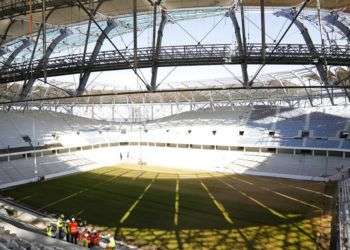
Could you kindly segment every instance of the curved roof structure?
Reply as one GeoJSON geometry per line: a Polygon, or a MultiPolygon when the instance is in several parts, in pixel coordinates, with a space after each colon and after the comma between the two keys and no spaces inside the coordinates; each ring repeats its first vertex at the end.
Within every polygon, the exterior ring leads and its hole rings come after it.
{"type": "MultiPolygon", "coordinates": [[[[0,1],[0,78],[3,89],[1,98],[15,103],[28,100],[30,96],[39,98],[52,97],[50,90],[54,87],[53,95],[74,97],[94,93],[93,86],[100,73],[109,71],[113,72],[127,70],[135,72],[132,84],[122,82],[126,80],[116,76],[105,77],[101,80],[107,82],[113,91],[146,91],[153,90],[174,91],[181,89],[162,83],[178,67],[192,66],[196,67],[217,65],[235,78],[235,88],[258,87],[263,82],[262,86],[273,86],[276,82],[283,87],[287,85],[303,87],[301,81],[313,79],[315,86],[324,86],[328,93],[328,84],[339,84],[343,79],[333,79],[328,73],[331,66],[341,69],[350,65],[350,34],[349,30],[350,14],[346,13],[350,5],[349,0],[340,0],[334,1],[320,0],[322,11],[318,13],[313,0],[265,0],[266,20],[269,24],[266,28],[266,42],[261,43],[262,25],[260,21],[260,0],[160,0],[156,3],[152,0],[137,0],[137,28],[134,29],[133,0],[46,0],[46,22],[47,29],[44,36],[39,36],[43,18],[41,0],[0,1]],[[268,65],[273,65],[312,65],[316,67],[305,71],[313,75],[304,79],[296,74],[291,75],[296,81],[283,81],[271,74],[272,80],[261,80],[258,65],[268,65]],[[60,76],[73,77],[72,85],[63,86],[60,76]],[[154,4],[161,5],[158,18],[153,20],[154,4]],[[245,21],[247,41],[239,41],[238,37],[243,36],[243,17],[245,21]],[[240,12],[240,8],[230,8],[238,2],[243,2],[244,15],[240,12]],[[132,35],[137,35],[139,41],[135,51],[132,44],[134,40],[132,35]],[[164,31],[164,41],[158,44],[159,33],[164,31]],[[158,68],[163,71],[164,78],[157,79],[158,68]],[[158,35],[154,36],[152,45],[152,30],[158,29],[158,35]],[[89,24],[88,11],[92,13],[91,25],[89,24]],[[283,33],[290,31],[282,43],[283,33]],[[301,16],[294,16],[299,8],[301,16]],[[262,58],[263,49],[267,56],[262,58]],[[242,44],[246,46],[244,55],[242,44]],[[150,72],[141,71],[150,68],[150,72]],[[176,67],[165,73],[171,67],[176,67]]],[[[209,84],[203,84],[205,89],[220,86],[231,86],[230,81],[219,83],[211,80],[209,84]]],[[[98,91],[106,90],[100,81],[98,91]]],[[[191,81],[185,88],[196,88],[191,81]]],[[[350,93],[343,91],[350,99],[350,93]]],[[[282,66],[277,71],[284,70],[282,66]]],[[[272,73],[268,70],[262,73],[272,73]]],[[[288,70],[295,70],[293,66],[288,70]]]]}
{"type": "MultiPolygon", "coordinates": [[[[29,34],[31,28],[33,32],[37,31],[41,23],[42,17],[41,13],[42,9],[42,0],[32,0],[32,6],[29,6],[27,0],[4,0],[0,2],[0,34],[2,34],[1,45],[6,41],[11,40],[17,37],[29,34]],[[29,20],[32,20],[32,26],[30,29],[29,20]]],[[[69,0],[46,0],[46,8],[47,22],[52,26],[64,26],[89,20],[87,16],[77,5],[77,1],[69,0]]],[[[132,3],[134,1],[126,0],[79,0],[86,5],[95,11],[97,16],[106,17],[113,17],[132,13],[133,8],[132,3]]],[[[227,7],[232,5],[236,1],[228,0],[163,0],[161,4],[163,8],[170,10],[183,9],[213,7],[227,7]]],[[[321,8],[326,9],[340,9],[345,10],[350,8],[350,4],[348,0],[339,0],[335,1],[321,0],[321,8]]],[[[300,4],[302,0],[265,0],[265,6],[295,6],[300,4]]],[[[155,0],[137,0],[138,5],[137,8],[138,12],[147,12],[153,9],[152,5],[155,0]]],[[[244,6],[260,6],[260,0],[248,0],[244,1],[244,6]]],[[[315,7],[316,1],[310,1],[306,7],[315,7]]]]}

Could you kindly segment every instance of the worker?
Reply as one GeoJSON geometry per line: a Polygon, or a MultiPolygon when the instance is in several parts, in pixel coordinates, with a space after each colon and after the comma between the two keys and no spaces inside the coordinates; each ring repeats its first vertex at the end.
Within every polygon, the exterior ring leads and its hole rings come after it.
{"type": "Polygon", "coordinates": [[[71,243],[77,244],[78,232],[78,224],[75,220],[75,218],[72,218],[70,223],[69,226],[69,230],[71,239],[71,243]]]}
{"type": "Polygon", "coordinates": [[[71,220],[67,219],[64,226],[64,231],[66,239],[67,242],[71,242],[70,231],[70,225],[69,227],[70,223],[70,221],[71,220]]]}
{"type": "Polygon", "coordinates": [[[51,224],[47,226],[47,232],[46,233],[48,237],[54,238],[54,235],[52,225],[51,224]]]}
{"type": "Polygon", "coordinates": [[[81,237],[82,241],[81,239],[82,245],[84,247],[88,247],[90,245],[91,239],[90,234],[88,230],[84,230],[84,232],[82,234],[82,239],[81,237]]]}
{"type": "Polygon", "coordinates": [[[79,228],[79,231],[77,239],[77,243],[79,246],[83,246],[85,245],[84,232],[85,230],[81,228],[81,225],[79,228]]]}
{"type": "Polygon", "coordinates": [[[89,247],[91,248],[95,246],[99,246],[100,239],[100,235],[99,232],[94,229],[93,230],[91,234],[91,240],[90,245],[89,247]]]}
{"type": "Polygon", "coordinates": [[[109,241],[107,249],[114,250],[116,246],[116,243],[114,237],[112,237],[109,233],[108,236],[109,241]]]}
{"type": "Polygon", "coordinates": [[[64,239],[65,235],[64,230],[65,223],[64,220],[64,216],[62,213],[61,215],[58,219],[57,221],[58,237],[60,239],[64,239]]]}

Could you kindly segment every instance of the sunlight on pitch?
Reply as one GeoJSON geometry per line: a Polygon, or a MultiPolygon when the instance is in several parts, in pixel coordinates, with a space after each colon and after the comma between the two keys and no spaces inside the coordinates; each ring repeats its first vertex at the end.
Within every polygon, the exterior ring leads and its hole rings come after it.
{"type": "Polygon", "coordinates": [[[175,199],[175,208],[174,221],[174,225],[177,226],[178,226],[179,214],[179,180],[178,178],[176,182],[175,199]]]}
{"type": "Polygon", "coordinates": [[[228,213],[225,209],[222,203],[221,203],[217,200],[215,198],[211,192],[209,190],[205,184],[200,180],[200,182],[202,186],[208,194],[213,203],[215,204],[218,209],[222,214],[227,222],[231,224],[233,224],[233,222],[228,213]]]}
{"type": "Polygon", "coordinates": [[[271,208],[244,192],[239,190],[230,184],[218,178],[216,179],[220,181],[220,182],[224,184],[231,189],[236,191],[238,192],[245,197],[262,207],[266,209],[272,214],[283,219],[287,219],[287,217],[275,210],[271,208]]]}
{"type": "Polygon", "coordinates": [[[146,187],[142,193],[134,203],[127,211],[120,220],[119,223],[122,224],[125,222],[132,212],[136,207],[141,200],[142,200],[144,196],[150,188],[157,178],[158,177],[158,173],[153,179],[146,187]]]}
{"type": "Polygon", "coordinates": [[[275,191],[272,190],[266,187],[260,186],[248,181],[240,179],[240,178],[234,176],[230,176],[229,178],[237,180],[248,184],[258,188],[275,194],[280,196],[294,201],[298,203],[300,203],[307,206],[314,208],[320,211],[323,209],[317,206],[307,202],[291,196],[275,191]]]}
{"type": "Polygon", "coordinates": [[[79,191],[65,197],[56,201],[50,203],[38,209],[38,211],[41,211],[47,208],[52,206],[69,199],[77,196],[92,189],[102,185],[107,184],[116,179],[124,175],[125,174],[129,173],[131,171],[126,171],[111,178],[106,181],[101,182],[92,186],[89,188],[85,188],[79,191]]]}

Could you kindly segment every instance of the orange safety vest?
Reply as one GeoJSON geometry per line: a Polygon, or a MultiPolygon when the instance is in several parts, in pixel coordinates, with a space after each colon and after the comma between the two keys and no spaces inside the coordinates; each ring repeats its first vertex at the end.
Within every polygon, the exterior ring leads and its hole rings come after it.
{"type": "Polygon", "coordinates": [[[69,225],[70,232],[71,234],[75,234],[78,233],[78,226],[77,222],[71,222],[69,225]]]}

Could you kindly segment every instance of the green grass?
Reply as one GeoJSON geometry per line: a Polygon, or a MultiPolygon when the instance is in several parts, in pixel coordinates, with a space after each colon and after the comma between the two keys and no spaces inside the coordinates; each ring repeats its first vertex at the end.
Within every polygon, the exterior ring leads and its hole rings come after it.
{"type": "Polygon", "coordinates": [[[18,201],[37,210],[60,214],[72,215],[87,220],[89,224],[101,229],[113,231],[117,236],[137,245],[154,245],[162,249],[328,249],[331,224],[330,210],[332,202],[332,186],[322,183],[237,175],[223,175],[207,173],[197,173],[183,172],[147,167],[143,169],[137,166],[124,166],[102,168],[90,172],[68,176],[37,184],[30,184],[3,191],[3,195],[11,196],[18,201]],[[316,245],[317,237],[321,233],[322,237],[316,245]]]}

